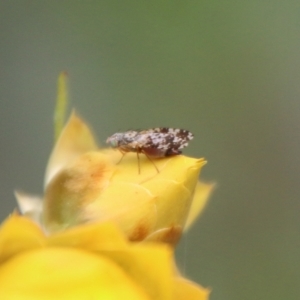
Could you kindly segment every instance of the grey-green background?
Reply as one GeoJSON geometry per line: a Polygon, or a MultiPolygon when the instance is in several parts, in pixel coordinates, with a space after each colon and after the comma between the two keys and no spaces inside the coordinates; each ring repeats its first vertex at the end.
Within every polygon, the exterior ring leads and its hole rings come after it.
{"type": "Polygon", "coordinates": [[[243,1],[69,1],[1,1],[0,6],[0,210],[1,221],[16,206],[13,194],[15,188],[42,194],[43,172],[53,141],[52,122],[57,76],[62,69],[69,72],[72,104],[93,127],[100,141],[116,131],[138,128],[142,129],[157,126],[183,127],[195,133],[195,139],[185,151],[188,155],[207,158],[208,162],[202,173],[202,179],[218,182],[217,188],[205,212],[180,245],[177,257],[187,276],[205,286],[213,289],[211,300],[300,299],[300,174],[300,0],[272,1],[263,0],[243,1]]]}

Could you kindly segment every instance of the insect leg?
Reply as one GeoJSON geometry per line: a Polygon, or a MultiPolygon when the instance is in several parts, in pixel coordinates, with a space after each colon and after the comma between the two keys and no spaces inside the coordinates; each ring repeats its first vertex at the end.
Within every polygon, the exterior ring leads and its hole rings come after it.
{"type": "Polygon", "coordinates": [[[158,173],[160,173],[159,169],[157,167],[152,159],[144,152],[143,153],[154,166],[158,173]]]}
{"type": "Polygon", "coordinates": [[[123,159],[126,153],[127,152],[122,152],[123,151],[119,150],[120,151],[122,155],[121,159],[115,164],[119,164],[123,159]]]}
{"type": "Polygon", "coordinates": [[[140,165],[139,152],[135,152],[137,153],[138,165],[138,172],[140,175],[140,165]]]}

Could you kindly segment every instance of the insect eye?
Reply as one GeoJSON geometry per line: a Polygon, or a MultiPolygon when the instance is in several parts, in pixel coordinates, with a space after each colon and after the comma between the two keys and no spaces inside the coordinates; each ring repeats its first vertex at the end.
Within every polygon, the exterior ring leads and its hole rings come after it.
{"type": "Polygon", "coordinates": [[[118,145],[118,141],[116,140],[111,140],[110,143],[112,147],[117,147],[118,145]]]}

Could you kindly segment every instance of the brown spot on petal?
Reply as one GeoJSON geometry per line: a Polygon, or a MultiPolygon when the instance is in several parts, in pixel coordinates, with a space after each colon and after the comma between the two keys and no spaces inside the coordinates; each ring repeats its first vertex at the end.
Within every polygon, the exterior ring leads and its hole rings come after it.
{"type": "Polygon", "coordinates": [[[162,238],[161,241],[169,244],[175,246],[178,242],[180,239],[182,233],[182,229],[181,226],[173,226],[171,227],[165,231],[165,233],[160,237],[162,238]]]}
{"type": "Polygon", "coordinates": [[[175,246],[178,242],[179,241],[182,234],[182,227],[180,226],[171,226],[171,227],[158,230],[148,236],[146,240],[150,241],[161,242],[169,244],[172,246],[175,246]]]}
{"type": "Polygon", "coordinates": [[[145,239],[149,234],[149,227],[146,225],[141,223],[137,225],[134,230],[130,233],[129,238],[130,241],[141,241],[145,239]]]}

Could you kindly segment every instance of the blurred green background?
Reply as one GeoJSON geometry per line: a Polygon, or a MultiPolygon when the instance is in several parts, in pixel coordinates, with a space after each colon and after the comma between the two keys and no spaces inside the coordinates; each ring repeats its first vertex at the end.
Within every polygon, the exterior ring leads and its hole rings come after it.
{"type": "Polygon", "coordinates": [[[4,219],[16,205],[12,192],[16,188],[41,195],[45,167],[53,142],[53,129],[52,122],[57,76],[62,69],[69,73],[72,105],[90,123],[102,143],[113,132],[136,128],[141,129],[158,126],[182,127],[191,130],[196,138],[184,152],[188,155],[206,158],[209,162],[202,172],[202,180],[217,182],[217,188],[203,215],[184,238],[178,248],[177,259],[186,276],[212,289],[211,300],[300,299],[300,204],[299,197],[300,175],[300,1],[279,1],[94,1],[9,1],[1,0],[0,8],[0,219],[4,219]]]}

